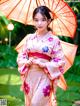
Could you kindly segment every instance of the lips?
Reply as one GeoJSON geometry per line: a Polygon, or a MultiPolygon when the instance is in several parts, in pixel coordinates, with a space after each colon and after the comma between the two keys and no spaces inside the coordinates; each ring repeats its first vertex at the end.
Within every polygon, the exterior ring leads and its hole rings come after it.
{"type": "Polygon", "coordinates": [[[38,28],[44,28],[42,26],[38,26],[38,28]]]}

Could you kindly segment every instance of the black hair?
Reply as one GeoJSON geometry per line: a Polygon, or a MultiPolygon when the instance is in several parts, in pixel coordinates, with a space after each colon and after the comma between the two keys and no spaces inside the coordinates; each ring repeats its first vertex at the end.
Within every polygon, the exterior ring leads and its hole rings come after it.
{"type": "MultiPolygon", "coordinates": [[[[36,8],[35,9],[33,12],[33,19],[34,19],[36,14],[39,13],[40,13],[45,17],[48,19],[51,19],[51,21],[54,19],[52,19],[50,14],[51,12],[51,11],[48,7],[44,6],[40,6],[36,8]]],[[[52,29],[48,27],[47,29],[49,30],[47,31],[51,30],[52,32],[52,29]]]]}

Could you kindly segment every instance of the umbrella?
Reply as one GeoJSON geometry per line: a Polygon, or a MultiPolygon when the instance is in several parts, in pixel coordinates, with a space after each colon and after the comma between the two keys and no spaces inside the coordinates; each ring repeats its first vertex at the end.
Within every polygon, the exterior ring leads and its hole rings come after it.
{"type": "Polygon", "coordinates": [[[76,17],[74,13],[70,7],[69,7],[67,3],[62,0],[1,0],[0,3],[0,11],[2,11],[7,18],[12,19],[16,21],[18,21],[25,24],[32,24],[32,16],[30,16],[33,12],[34,8],[36,8],[36,7],[41,5],[45,5],[50,8],[52,12],[52,16],[54,17],[54,21],[50,24],[52,25],[50,25],[53,30],[53,33],[54,31],[55,35],[68,36],[73,38],[76,31],[77,24],[76,21],[76,17]]]}
{"type": "MultiPolygon", "coordinates": [[[[30,16],[33,12],[33,11],[36,7],[41,5],[45,5],[50,8],[52,12],[52,17],[53,15],[54,19],[50,26],[53,30],[54,34],[57,35],[72,37],[73,38],[75,34],[77,26],[76,17],[74,13],[70,7],[69,7],[67,3],[62,0],[2,0],[4,1],[0,1],[0,9],[8,19],[14,19],[12,20],[18,21],[25,24],[32,24],[32,17],[30,16]]],[[[71,44],[61,41],[62,48],[64,52],[66,61],[65,69],[64,73],[65,72],[72,66],[74,59],[74,58],[76,54],[77,46],[72,44],[71,44]]],[[[63,76],[64,75],[62,75],[59,81],[58,86],[59,86],[65,90],[66,90],[67,86],[66,82],[63,76]]],[[[16,48],[16,49],[19,53],[23,45],[24,41],[27,38],[24,38],[18,45],[16,48]]]]}

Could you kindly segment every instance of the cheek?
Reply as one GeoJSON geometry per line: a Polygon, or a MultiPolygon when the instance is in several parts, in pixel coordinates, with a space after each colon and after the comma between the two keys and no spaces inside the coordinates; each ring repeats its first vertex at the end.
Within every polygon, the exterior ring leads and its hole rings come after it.
{"type": "Polygon", "coordinates": [[[48,25],[48,23],[44,23],[44,27],[47,27],[48,25]]]}
{"type": "Polygon", "coordinates": [[[44,23],[46,27],[49,23],[47,21],[44,22],[44,23]]]}

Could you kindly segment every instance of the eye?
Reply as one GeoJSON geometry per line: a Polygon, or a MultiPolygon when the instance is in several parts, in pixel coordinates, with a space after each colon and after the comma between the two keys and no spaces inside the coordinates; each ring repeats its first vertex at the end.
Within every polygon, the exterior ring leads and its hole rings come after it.
{"type": "Polygon", "coordinates": [[[47,21],[46,18],[43,18],[42,21],[47,21]]]}
{"type": "Polygon", "coordinates": [[[34,19],[35,22],[38,22],[38,19],[34,19]]]}
{"type": "Polygon", "coordinates": [[[45,18],[40,19],[34,18],[35,23],[36,22],[41,21],[47,21],[47,19],[45,18]]]}

